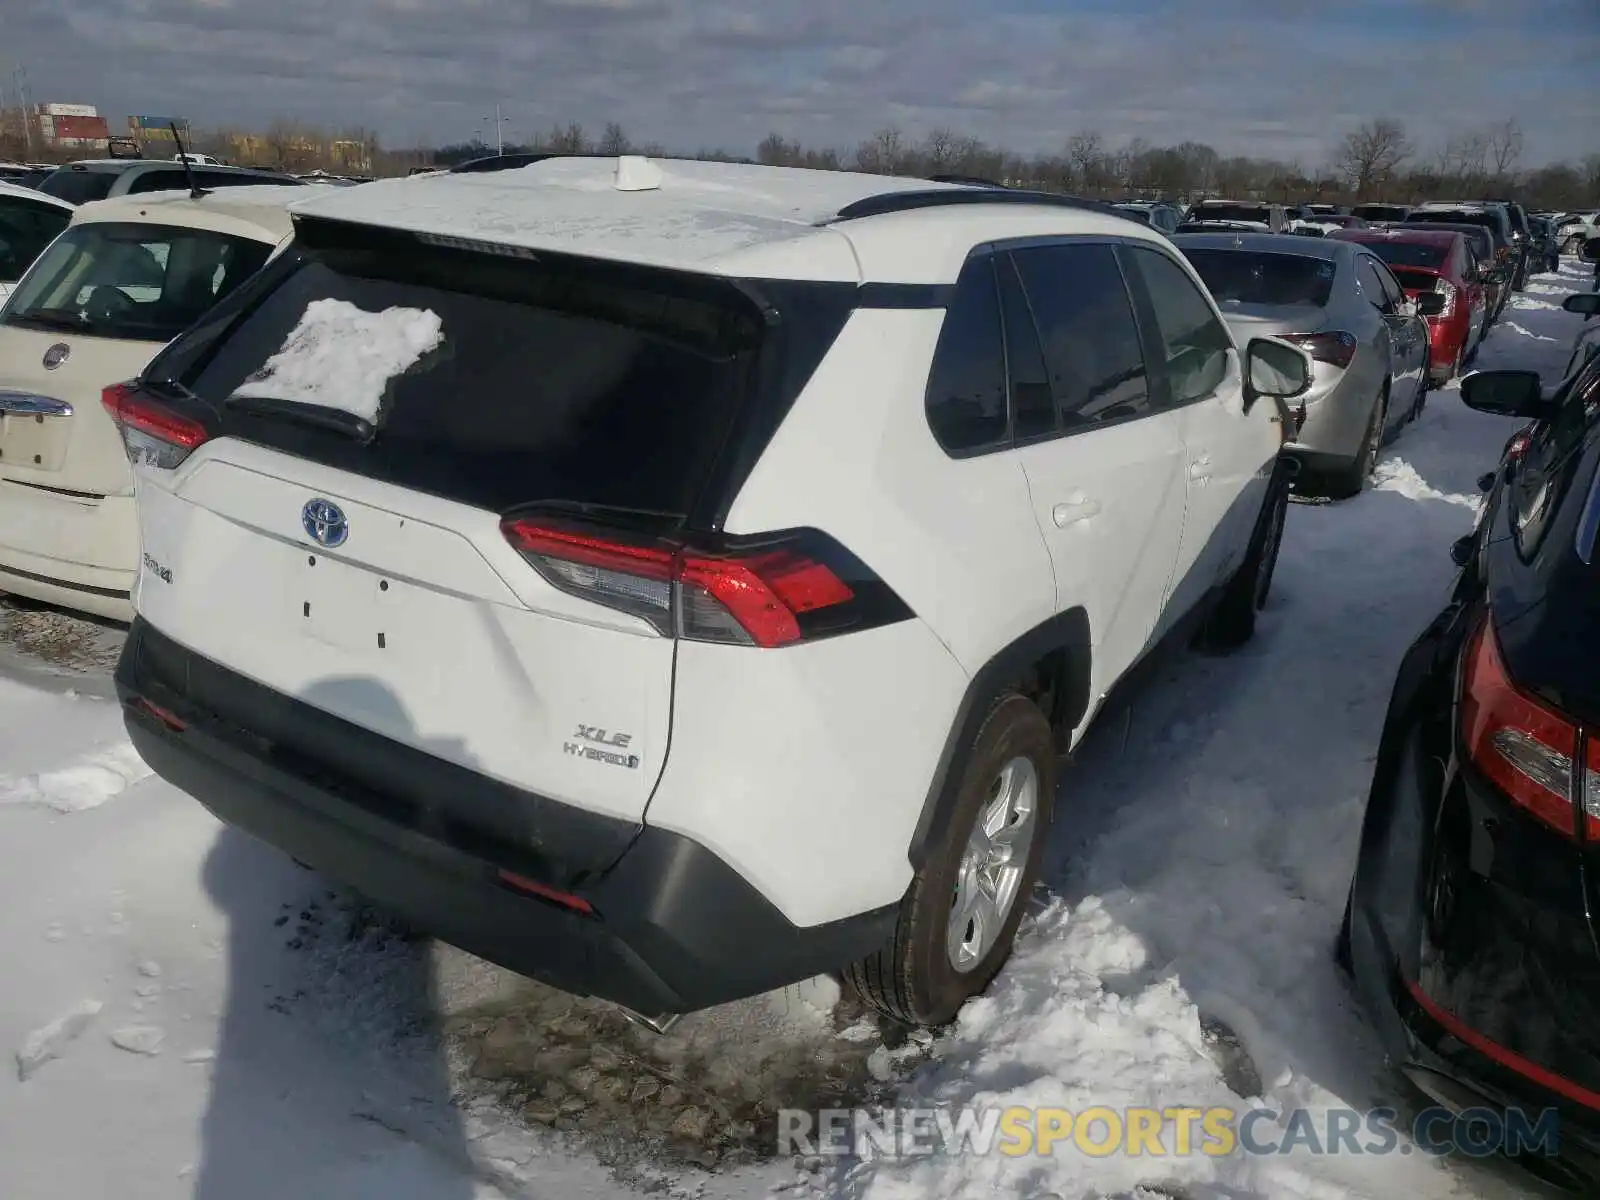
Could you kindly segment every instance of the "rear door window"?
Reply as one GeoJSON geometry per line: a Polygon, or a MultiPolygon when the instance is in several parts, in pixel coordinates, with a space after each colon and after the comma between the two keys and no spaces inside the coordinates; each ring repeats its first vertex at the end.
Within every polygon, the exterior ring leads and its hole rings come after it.
{"type": "Polygon", "coordinates": [[[1061,428],[1069,432],[1146,415],[1151,411],[1149,386],[1138,325],[1112,244],[1072,244],[1029,247],[1011,253],[1037,324],[1061,428]]]}
{"type": "Polygon", "coordinates": [[[1368,255],[1360,255],[1357,261],[1357,277],[1363,296],[1371,303],[1387,314],[1392,312],[1394,307],[1379,271],[1377,260],[1368,255]]]}
{"type": "Polygon", "coordinates": [[[6,324],[128,340],[165,342],[176,336],[263,265],[273,249],[269,244],[212,232],[144,223],[90,222],[70,228],[50,246],[12,297],[4,317],[6,324]]]}

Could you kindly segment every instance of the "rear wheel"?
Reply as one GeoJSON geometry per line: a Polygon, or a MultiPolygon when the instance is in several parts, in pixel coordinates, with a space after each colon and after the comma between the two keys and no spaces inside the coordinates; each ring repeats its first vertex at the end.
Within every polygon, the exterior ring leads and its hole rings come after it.
{"type": "Polygon", "coordinates": [[[1056,778],[1056,758],[1050,724],[1036,703],[1012,692],[996,700],[976,736],[959,779],[946,784],[957,788],[955,808],[945,840],[931,851],[904,898],[892,943],[844,970],[845,979],[867,1004],[895,1020],[914,1025],[940,1025],[951,1021],[967,1000],[983,992],[1007,960],[1041,861],[1052,811],[1056,778]]]}
{"type": "Polygon", "coordinates": [[[1378,402],[1374,407],[1367,431],[1361,447],[1349,463],[1331,473],[1328,482],[1328,493],[1334,499],[1349,499],[1364,490],[1375,469],[1381,446],[1388,400],[1387,383],[1378,402]]]}

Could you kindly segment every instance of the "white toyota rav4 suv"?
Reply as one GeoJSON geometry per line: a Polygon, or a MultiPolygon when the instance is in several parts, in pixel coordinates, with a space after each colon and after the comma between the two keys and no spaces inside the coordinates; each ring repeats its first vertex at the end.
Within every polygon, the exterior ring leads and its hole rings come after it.
{"type": "Polygon", "coordinates": [[[1201,632],[1224,646],[1248,638],[1269,583],[1286,512],[1285,398],[1310,381],[1304,353],[1266,338],[1240,352],[1198,278],[1163,235],[1104,206],[1045,195],[844,173],[627,158],[549,160],[514,171],[382,181],[295,206],[295,243],[154,361],[115,410],[135,469],[144,561],[117,681],[131,735],[148,764],[218,814],[462,947],[561,988],[608,999],[648,1021],[842,970],[871,1003],[906,1022],[941,1023],[987,984],[1006,958],[1046,841],[1060,753],[1074,745],[1111,687],[1157,644],[1201,632]]]}

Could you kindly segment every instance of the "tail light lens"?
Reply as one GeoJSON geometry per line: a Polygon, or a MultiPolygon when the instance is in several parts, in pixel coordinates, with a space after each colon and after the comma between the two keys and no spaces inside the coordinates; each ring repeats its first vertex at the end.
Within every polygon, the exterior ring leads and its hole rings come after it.
{"type": "Polygon", "coordinates": [[[1326,363],[1343,369],[1349,366],[1355,355],[1357,340],[1352,333],[1341,331],[1307,334],[1285,334],[1284,339],[1306,351],[1314,361],[1326,363]]]}
{"type": "Polygon", "coordinates": [[[501,524],[505,536],[539,574],[559,590],[642,618],[663,635],[690,640],[771,648],[899,619],[911,614],[890,589],[827,537],[810,532],[780,538],[749,549],[712,550],[641,539],[539,519],[508,518],[501,524]]]}
{"type": "Polygon", "coordinates": [[[106,387],[102,393],[102,403],[117,425],[130,461],[134,464],[169,470],[176,468],[200,445],[209,438],[208,430],[201,423],[177,413],[152,399],[131,381],[106,387]]]}
{"type": "Polygon", "coordinates": [[[1463,675],[1460,718],[1463,741],[1473,763],[1520,807],[1567,837],[1576,837],[1577,812],[1582,809],[1585,840],[1600,841],[1600,744],[1590,741],[1582,769],[1574,770],[1581,735],[1577,724],[1557,710],[1518,689],[1506,669],[1492,625],[1485,618],[1468,644],[1463,675]]]}
{"type": "Polygon", "coordinates": [[[1440,278],[1433,289],[1444,298],[1444,308],[1438,316],[1440,319],[1447,318],[1453,315],[1458,291],[1457,287],[1446,279],[1440,278]]]}

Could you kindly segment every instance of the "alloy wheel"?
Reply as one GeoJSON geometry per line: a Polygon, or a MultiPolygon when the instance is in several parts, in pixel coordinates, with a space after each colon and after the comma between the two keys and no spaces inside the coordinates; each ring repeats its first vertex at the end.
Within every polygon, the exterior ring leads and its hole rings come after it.
{"type": "Polygon", "coordinates": [[[989,955],[1015,904],[1037,829],[1039,774],[1031,759],[1019,755],[1006,762],[991,785],[988,801],[980,808],[959,865],[946,938],[948,960],[958,973],[973,970],[989,955]]]}

